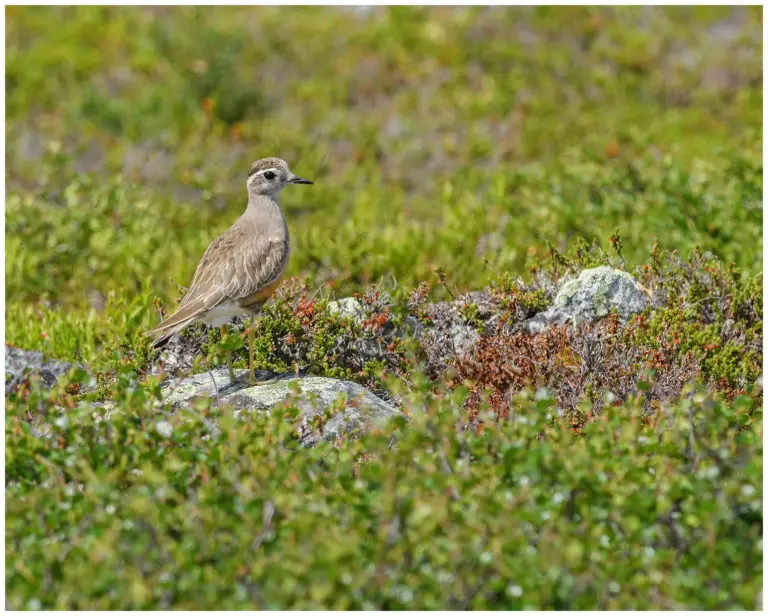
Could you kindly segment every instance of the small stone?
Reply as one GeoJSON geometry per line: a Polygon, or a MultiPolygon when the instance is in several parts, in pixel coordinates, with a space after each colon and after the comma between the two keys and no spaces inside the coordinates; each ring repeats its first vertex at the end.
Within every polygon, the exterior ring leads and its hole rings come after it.
{"type": "Polygon", "coordinates": [[[327,309],[330,314],[338,314],[343,317],[352,317],[357,321],[361,320],[361,316],[363,311],[363,306],[355,297],[347,297],[336,301],[332,301],[327,304],[327,309]]]}

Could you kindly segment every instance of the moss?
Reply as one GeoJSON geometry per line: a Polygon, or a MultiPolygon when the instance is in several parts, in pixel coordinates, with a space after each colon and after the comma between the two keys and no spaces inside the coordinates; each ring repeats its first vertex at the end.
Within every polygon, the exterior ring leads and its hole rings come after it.
{"type": "Polygon", "coordinates": [[[520,298],[520,302],[527,312],[531,314],[535,314],[543,311],[549,307],[550,301],[545,291],[541,289],[539,290],[521,293],[520,298]]]}
{"type": "Polygon", "coordinates": [[[546,289],[536,288],[529,288],[507,272],[503,272],[499,279],[491,283],[492,292],[504,309],[514,314],[519,306],[521,313],[527,317],[542,311],[549,307],[552,302],[551,294],[546,289]]]}
{"type": "Polygon", "coordinates": [[[476,303],[473,302],[462,305],[460,311],[465,323],[476,327],[479,325],[479,321],[478,317],[479,313],[479,309],[476,303]]]}

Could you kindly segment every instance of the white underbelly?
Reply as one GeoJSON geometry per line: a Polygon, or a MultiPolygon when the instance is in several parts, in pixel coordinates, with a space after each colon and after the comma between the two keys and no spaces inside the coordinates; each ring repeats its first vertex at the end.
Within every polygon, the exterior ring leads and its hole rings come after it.
{"type": "Polygon", "coordinates": [[[241,307],[238,302],[230,301],[225,301],[208,311],[202,319],[207,325],[217,327],[229,322],[233,318],[249,313],[241,307]]]}

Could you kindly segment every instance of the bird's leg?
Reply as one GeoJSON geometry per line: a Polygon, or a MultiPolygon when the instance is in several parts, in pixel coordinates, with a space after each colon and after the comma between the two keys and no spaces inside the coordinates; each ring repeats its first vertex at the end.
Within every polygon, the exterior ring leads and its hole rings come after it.
{"type": "MultiPolygon", "coordinates": [[[[236,377],[233,368],[233,364],[232,353],[230,349],[226,349],[226,353],[228,370],[230,381],[230,383],[234,383],[236,377]]],[[[228,328],[226,324],[222,324],[220,328],[221,338],[224,339],[228,332],[228,328]]]]}
{"type": "Polygon", "coordinates": [[[255,375],[254,366],[254,333],[253,328],[254,324],[253,319],[248,329],[249,358],[249,383],[254,386],[257,382],[255,375]]]}
{"type": "Polygon", "coordinates": [[[221,403],[218,388],[216,383],[215,378],[211,370],[209,368],[208,372],[209,376],[210,376],[213,383],[216,400],[219,405],[221,403]]]}

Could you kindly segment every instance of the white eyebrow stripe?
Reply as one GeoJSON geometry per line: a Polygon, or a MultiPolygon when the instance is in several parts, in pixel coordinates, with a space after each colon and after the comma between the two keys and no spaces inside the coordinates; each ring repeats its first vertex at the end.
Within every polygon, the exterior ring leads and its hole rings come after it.
{"type": "Polygon", "coordinates": [[[249,181],[251,180],[250,179],[259,175],[263,175],[268,172],[272,172],[276,174],[277,175],[279,175],[279,170],[276,168],[269,168],[267,169],[260,170],[256,172],[255,172],[249,176],[249,181]]]}

